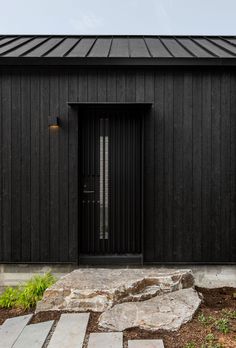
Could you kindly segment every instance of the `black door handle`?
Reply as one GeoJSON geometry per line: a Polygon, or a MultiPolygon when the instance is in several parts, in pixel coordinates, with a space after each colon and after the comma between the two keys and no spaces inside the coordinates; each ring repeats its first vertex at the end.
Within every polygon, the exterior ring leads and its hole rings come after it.
{"type": "Polygon", "coordinates": [[[83,193],[90,194],[94,193],[95,191],[84,190],[83,193]]]}

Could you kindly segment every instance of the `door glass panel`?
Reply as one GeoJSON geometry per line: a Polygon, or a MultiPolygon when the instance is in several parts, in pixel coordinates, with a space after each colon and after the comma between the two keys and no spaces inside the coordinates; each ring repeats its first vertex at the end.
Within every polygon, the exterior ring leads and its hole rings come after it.
{"type": "Polygon", "coordinates": [[[108,205],[109,203],[109,183],[108,185],[109,177],[109,173],[108,171],[109,165],[108,161],[109,157],[109,148],[108,125],[108,119],[101,118],[100,121],[100,192],[99,196],[100,206],[100,239],[108,239],[109,233],[108,205]]]}

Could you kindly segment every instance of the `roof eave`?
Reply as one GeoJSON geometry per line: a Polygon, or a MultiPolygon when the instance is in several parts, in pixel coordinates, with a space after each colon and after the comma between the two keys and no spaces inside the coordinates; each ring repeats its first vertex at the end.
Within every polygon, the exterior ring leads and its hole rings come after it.
{"type": "Polygon", "coordinates": [[[216,57],[208,58],[178,58],[174,57],[168,58],[144,58],[134,57],[130,58],[116,57],[103,58],[99,57],[98,58],[70,57],[29,57],[0,57],[0,65],[8,65],[12,66],[19,65],[27,66],[31,65],[56,66],[63,66],[67,65],[78,66],[142,66],[161,66],[165,65],[172,66],[186,66],[184,65],[193,66],[236,66],[236,58],[214,58],[216,57]]]}

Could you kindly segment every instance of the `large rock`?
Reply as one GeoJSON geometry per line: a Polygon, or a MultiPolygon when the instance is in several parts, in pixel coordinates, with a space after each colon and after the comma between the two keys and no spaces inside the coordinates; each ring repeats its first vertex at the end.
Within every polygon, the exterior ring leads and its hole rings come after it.
{"type": "Polygon", "coordinates": [[[138,328],[150,331],[166,330],[171,331],[175,331],[179,329],[181,325],[191,320],[201,301],[196,291],[192,289],[184,289],[172,293],[164,294],[142,302],[117,304],[112,308],[107,310],[100,316],[99,323],[99,328],[111,331],[122,331],[129,328],[139,327],[138,328]]]}
{"type": "Polygon", "coordinates": [[[141,301],[149,299],[160,294],[175,291],[180,289],[192,287],[194,284],[194,279],[191,270],[161,270],[156,268],[124,269],[108,269],[82,268],[74,271],[61,278],[50,288],[46,290],[43,299],[37,305],[36,311],[58,310],[79,311],[93,311],[102,312],[116,304],[124,302],[137,301],[141,301]]]}

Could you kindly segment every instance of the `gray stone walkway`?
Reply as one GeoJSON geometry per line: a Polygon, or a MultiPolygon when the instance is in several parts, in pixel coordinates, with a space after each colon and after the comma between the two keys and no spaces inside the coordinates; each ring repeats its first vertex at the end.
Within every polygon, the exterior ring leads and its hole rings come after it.
{"type": "Polygon", "coordinates": [[[123,334],[120,332],[117,332],[113,333],[91,333],[89,338],[88,347],[89,348],[106,348],[122,348],[123,346],[123,334]]]}
{"type": "Polygon", "coordinates": [[[18,338],[25,327],[32,317],[32,315],[24,315],[26,316],[14,317],[16,318],[7,319],[0,328],[0,348],[12,348],[15,342],[18,338]]]}
{"type": "MultiPolygon", "coordinates": [[[[71,313],[69,314],[62,314],[56,326],[55,331],[52,331],[52,336],[50,333],[53,327],[54,321],[50,321],[34,324],[27,325],[32,317],[32,315],[23,316],[7,319],[0,327],[0,348],[45,348],[45,341],[50,340],[46,346],[50,348],[123,348],[123,332],[114,332],[104,333],[106,332],[92,333],[89,335],[88,344],[85,344],[85,339],[87,327],[89,319],[89,313],[71,313]],[[47,338],[49,335],[50,339],[47,338]]],[[[128,348],[164,348],[162,340],[133,340],[128,342],[128,348]]]]}

